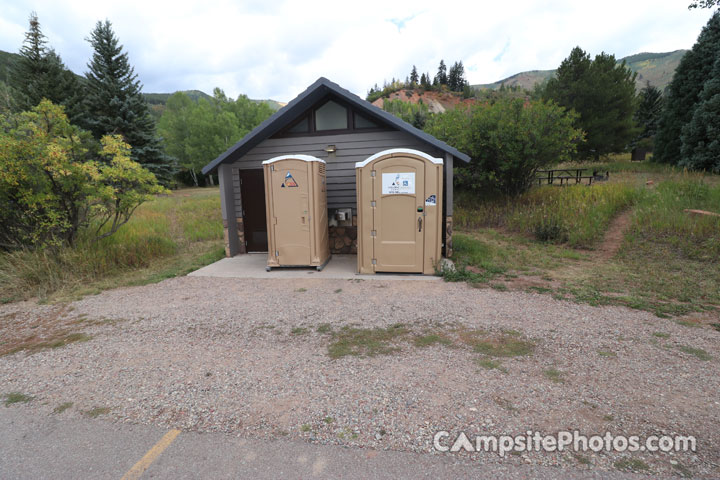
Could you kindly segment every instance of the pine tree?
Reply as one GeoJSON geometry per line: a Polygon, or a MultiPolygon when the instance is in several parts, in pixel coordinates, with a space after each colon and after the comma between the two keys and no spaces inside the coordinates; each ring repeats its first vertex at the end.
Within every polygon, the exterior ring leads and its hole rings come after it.
{"type": "Polygon", "coordinates": [[[614,56],[602,53],[591,60],[589,55],[577,46],[561,64],[557,71],[556,76],[549,81],[543,94],[544,98],[553,100],[563,107],[574,110],[580,114],[577,124],[586,134],[586,142],[578,147],[578,154],[586,159],[591,156],[597,159],[604,154],[623,151],[636,134],[633,118],[635,103],[635,75],[624,63],[618,64],[614,56]]]}
{"type": "Polygon", "coordinates": [[[638,106],[634,116],[634,120],[642,130],[638,136],[638,140],[644,138],[651,138],[656,134],[660,117],[662,113],[663,105],[663,99],[661,91],[656,87],[647,82],[645,87],[641,89],[638,95],[639,99],[638,106]]]}
{"type": "Polygon", "coordinates": [[[441,59],[438,69],[438,72],[434,80],[433,85],[447,85],[448,83],[447,69],[443,59],[441,59]]]}
{"type": "Polygon", "coordinates": [[[452,91],[456,91],[457,89],[457,62],[455,62],[450,68],[448,74],[448,88],[452,91]]]}
{"type": "Polygon", "coordinates": [[[412,85],[413,86],[417,86],[417,85],[419,81],[417,70],[415,65],[413,65],[411,73],[409,78],[412,85]]]}
{"type": "Polygon", "coordinates": [[[683,127],[681,141],[682,141],[680,166],[698,170],[705,170],[720,174],[720,56],[717,57],[709,79],[705,83],[699,99],[699,103],[693,114],[691,121],[683,127]]]}
{"type": "Polygon", "coordinates": [[[48,49],[46,37],[42,32],[37,16],[33,11],[29,18],[29,29],[19,53],[20,57],[11,72],[10,85],[13,90],[14,108],[20,111],[28,111],[39,104],[43,97],[58,105],[62,105],[71,123],[79,122],[82,111],[81,100],[81,86],[76,76],[66,68],[60,57],[52,48],[48,49]]]}
{"type": "Polygon", "coordinates": [[[459,62],[455,62],[449,71],[448,78],[448,86],[450,90],[458,92],[462,91],[467,83],[464,76],[464,67],[461,61],[459,62]]]}
{"type": "Polygon", "coordinates": [[[110,21],[98,22],[89,39],[94,51],[92,59],[88,66],[85,102],[86,115],[84,119],[84,127],[92,132],[95,137],[99,138],[106,134],[120,134],[132,148],[131,155],[133,160],[141,164],[153,173],[162,184],[168,185],[175,170],[175,161],[164,153],[160,138],[157,136],[155,123],[149,112],[148,107],[141,93],[141,86],[125,52],[114,33],[110,21]]]}
{"type": "Polygon", "coordinates": [[[711,18],[703,29],[692,49],[683,56],[666,91],[665,108],[661,118],[655,144],[654,158],[662,163],[678,164],[681,158],[681,136],[683,126],[690,122],[697,104],[705,82],[709,76],[715,60],[720,53],[720,11],[717,11],[711,18]]]}
{"type": "Polygon", "coordinates": [[[464,66],[462,61],[457,62],[457,91],[463,91],[465,87],[469,85],[469,83],[465,77],[465,71],[464,66]]]}

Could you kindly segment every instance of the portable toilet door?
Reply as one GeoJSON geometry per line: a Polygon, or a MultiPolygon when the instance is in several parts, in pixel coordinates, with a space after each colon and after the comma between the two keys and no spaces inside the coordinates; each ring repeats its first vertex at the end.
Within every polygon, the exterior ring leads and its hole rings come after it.
{"type": "Polygon", "coordinates": [[[404,149],[394,149],[381,152],[361,162],[356,163],[358,223],[358,269],[359,273],[396,272],[433,274],[441,258],[443,161],[416,150],[404,149]]]}
{"type": "Polygon", "coordinates": [[[286,266],[315,266],[320,271],[330,258],[328,230],[326,187],[326,166],[324,161],[315,157],[306,155],[288,155],[273,158],[263,162],[266,200],[266,213],[268,232],[268,257],[267,268],[286,266]]]}

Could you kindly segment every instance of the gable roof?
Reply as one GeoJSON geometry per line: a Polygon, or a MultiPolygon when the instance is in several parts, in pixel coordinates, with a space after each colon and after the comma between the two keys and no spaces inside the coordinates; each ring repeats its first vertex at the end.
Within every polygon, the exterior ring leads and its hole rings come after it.
{"type": "Polygon", "coordinates": [[[276,133],[286,126],[323,98],[330,94],[334,95],[347,102],[358,111],[382,122],[398,130],[409,133],[424,142],[465,162],[470,162],[470,157],[427,133],[414,127],[395,116],[381,109],[325,78],[321,77],[294,99],[259,125],[234,145],[203,168],[201,173],[206,174],[216,169],[220,164],[238,159],[258,144],[276,133]]]}

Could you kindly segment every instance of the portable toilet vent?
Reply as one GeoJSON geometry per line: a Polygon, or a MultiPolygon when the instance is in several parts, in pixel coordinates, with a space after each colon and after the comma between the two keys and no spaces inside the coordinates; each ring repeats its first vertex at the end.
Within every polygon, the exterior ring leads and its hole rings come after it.
{"type": "Polygon", "coordinates": [[[385,150],[356,164],[357,206],[358,212],[358,273],[397,272],[434,274],[441,257],[443,161],[416,150],[404,149],[385,150]]]}
{"type": "Polygon", "coordinates": [[[324,161],[315,157],[306,155],[286,155],[263,161],[265,187],[268,242],[268,254],[267,271],[274,267],[299,266],[314,266],[320,271],[330,258],[328,230],[326,179],[326,165],[324,161]]]}

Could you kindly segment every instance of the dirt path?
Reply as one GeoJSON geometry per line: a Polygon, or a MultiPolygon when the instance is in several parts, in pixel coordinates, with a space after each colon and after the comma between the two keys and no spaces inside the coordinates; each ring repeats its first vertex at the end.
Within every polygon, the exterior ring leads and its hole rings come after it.
{"type": "Polygon", "coordinates": [[[612,220],[607,230],[602,243],[597,247],[598,258],[601,260],[608,260],[616,255],[623,242],[625,231],[629,228],[632,218],[632,210],[626,210],[612,220]]]}
{"type": "MultiPolygon", "coordinates": [[[[92,338],[49,349],[0,356],[0,395],[17,391],[31,398],[10,406],[60,418],[84,418],[93,412],[118,421],[204,432],[225,432],[247,438],[268,439],[285,438],[328,444],[431,453],[433,433],[443,430],[478,435],[514,435],[530,430],[546,433],[577,429],[587,435],[603,434],[648,436],[666,433],[697,436],[698,453],[617,453],[531,452],[503,457],[486,453],[471,457],[486,462],[580,468],[595,472],[619,469],[623,459],[637,460],[651,476],[677,473],[676,462],[696,476],[720,477],[720,332],[707,328],[689,328],[645,312],[615,307],[598,308],[555,300],[547,295],[475,289],[465,284],[407,281],[261,280],[182,277],[147,286],[112,290],[72,303],[57,320],[92,338]],[[358,327],[381,334],[400,322],[410,331],[375,357],[347,355],[331,359],[329,347],[343,327],[358,327]],[[482,338],[481,350],[458,341],[460,333],[470,342],[482,338]],[[505,345],[518,346],[520,352],[488,353],[505,345]]],[[[53,308],[27,302],[0,306],[5,328],[49,328],[41,319],[53,315],[53,308]]],[[[365,338],[369,346],[386,341],[380,335],[365,338]]]]}

